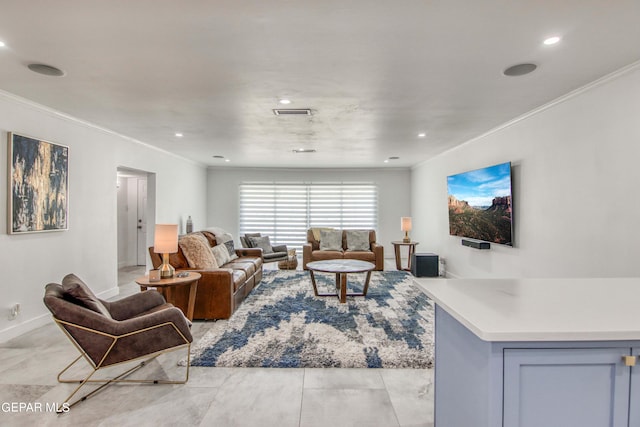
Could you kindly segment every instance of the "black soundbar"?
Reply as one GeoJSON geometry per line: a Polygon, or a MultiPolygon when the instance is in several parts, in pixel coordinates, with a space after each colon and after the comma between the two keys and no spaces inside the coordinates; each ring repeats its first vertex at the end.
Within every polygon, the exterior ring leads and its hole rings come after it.
{"type": "Polygon", "coordinates": [[[461,241],[463,246],[466,246],[477,249],[490,249],[490,243],[485,241],[474,240],[466,239],[463,238],[461,241]]]}

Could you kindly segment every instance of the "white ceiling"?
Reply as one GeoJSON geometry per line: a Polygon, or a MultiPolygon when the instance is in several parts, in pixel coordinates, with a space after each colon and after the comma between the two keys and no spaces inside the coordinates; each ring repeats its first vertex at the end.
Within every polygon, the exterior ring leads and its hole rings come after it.
{"type": "Polygon", "coordinates": [[[207,165],[264,167],[408,167],[466,141],[569,92],[640,59],[640,0],[446,0],[353,0],[281,1],[273,0],[134,0],[58,0],[0,1],[0,40],[7,44],[0,51],[0,89],[207,165]],[[288,108],[312,108],[313,116],[277,117],[272,111],[283,96],[292,100],[288,108]],[[538,64],[536,72],[519,78],[501,75],[504,68],[524,61],[538,64]],[[32,72],[25,66],[35,61],[64,69],[65,77],[47,77],[32,72]],[[554,46],[544,46],[541,41],[556,34],[563,40],[554,46]],[[296,148],[316,148],[316,154],[293,154],[296,148]],[[212,158],[216,154],[230,159],[229,163],[212,158]],[[382,163],[389,156],[400,159],[382,163]]]}

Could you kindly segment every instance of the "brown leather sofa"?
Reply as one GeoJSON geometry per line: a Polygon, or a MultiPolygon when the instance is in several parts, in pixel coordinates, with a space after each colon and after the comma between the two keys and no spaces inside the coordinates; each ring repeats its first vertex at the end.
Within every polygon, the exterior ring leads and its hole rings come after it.
{"type": "MultiPolygon", "coordinates": [[[[255,286],[259,284],[262,278],[263,270],[262,250],[258,248],[250,248],[236,249],[237,258],[216,269],[194,269],[190,268],[186,258],[179,246],[177,254],[170,254],[169,262],[175,268],[177,273],[181,270],[197,271],[202,276],[198,283],[194,311],[194,319],[225,319],[229,318],[255,286]]],[[[188,302],[188,287],[182,286],[174,289],[174,305],[181,307],[186,307],[188,302]]],[[[152,246],[149,251],[154,268],[158,268],[162,263],[161,255],[154,253],[152,246]]],[[[207,239],[211,247],[216,246],[216,239],[214,234],[206,231],[200,231],[207,239]]]]}
{"type": "Polygon", "coordinates": [[[370,251],[347,251],[347,245],[346,230],[342,230],[342,251],[320,250],[320,243],[315,237],[311,228],[307,232],[307,243],[303,245],[303,269],[307,270],[307,263],[314,261],[340,259],[354,259],[371,262],[376,265],[375,270],[380,271],[384,270],[384,247],[376,243],[376,234],[375,230],[369,230],[369,235],[370,251]]]}

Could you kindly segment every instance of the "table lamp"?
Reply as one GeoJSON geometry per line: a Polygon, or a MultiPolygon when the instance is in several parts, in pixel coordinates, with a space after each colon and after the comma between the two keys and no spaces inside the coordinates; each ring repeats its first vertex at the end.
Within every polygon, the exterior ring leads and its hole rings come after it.
{"type": "Polygon", "coordinates": [[[178,252],[178,224],[157,224],[155,227],[154,252],[162,254],[162,264],[159,269],[161,274],[161,278],[169,278],[173,277],[175,270],[169,262],[169,254],[178,252]]]}
{"type": "Polygon", "coordinates": [[[405,232],[405,235],[403,239],[403,243],[410,243],[411,241],[410,236],[409,238],[408,232],[411,231],[412,227],[412,218],[410,217],[401,217],[401,230],[405,232]]]}

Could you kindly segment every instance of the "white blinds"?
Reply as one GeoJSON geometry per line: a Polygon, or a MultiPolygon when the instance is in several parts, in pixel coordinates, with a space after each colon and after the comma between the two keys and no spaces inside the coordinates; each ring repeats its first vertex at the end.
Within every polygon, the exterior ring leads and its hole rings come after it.
{"type": "Polygon", "coordinates": [[[313,227],[331,227],[339,229],[377,229],[377,185],[369,183],[309,183],[305,184],[287,183],[246,183],[240,185],[239,206],[240,218],[240,234],[259,232],[270,237],[272,244],[285,244],[289,247],[300,249],[305,242],[307,229],[313,227]]]}

